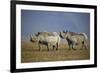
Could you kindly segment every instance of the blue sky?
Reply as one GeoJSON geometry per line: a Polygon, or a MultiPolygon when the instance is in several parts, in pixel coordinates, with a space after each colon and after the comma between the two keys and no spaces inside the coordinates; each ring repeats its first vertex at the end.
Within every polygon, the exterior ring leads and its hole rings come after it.
{"type": "Polygon", "coordinates": [[[53,32],[57,32],[65,30],[67,30],[75,32],[83,32],[87,34],[89,38],[90,30],[90,14],[88,13],[70,12],[64,12],[48,11],[44,11],[28,10],[21,10],[21,34],[22,38],[30,36],[32,34],[36,33],[40,31],[42,32],[43,31],[53,32]]]}

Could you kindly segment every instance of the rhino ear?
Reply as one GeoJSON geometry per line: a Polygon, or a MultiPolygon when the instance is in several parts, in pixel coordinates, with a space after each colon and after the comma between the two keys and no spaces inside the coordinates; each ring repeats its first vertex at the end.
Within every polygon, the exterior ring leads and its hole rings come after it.
{"type": "Polygon", "coordinates": [[[64,30],[63,33],[61,30],[60,35],[63,35],[64,30]]]}
{"type": "Polygon", "coordinates": [[[32,35],[30,35],[30,38],[32,38],[32,35]]]}
{"type": "Polygon", "coordinates": [[[34,36],[38,36],[38,33],[35,33],[34,36]]]}
{"type": "Polygon", "coordinates": [[[33,37],[35,35],[31,34],[30,37],[33,37]]]}
{"type": "Polygon", "coordinates": [[[64,29],[63,32],[65,32],[64,29]]]}

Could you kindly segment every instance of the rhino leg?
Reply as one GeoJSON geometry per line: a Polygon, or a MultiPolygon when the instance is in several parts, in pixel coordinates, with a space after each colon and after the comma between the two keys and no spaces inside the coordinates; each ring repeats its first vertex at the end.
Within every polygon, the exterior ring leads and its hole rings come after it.
{"type": "Polygon", "coordinates": [[[56,50],[58,50],[59,44],[58,42],[57,45],[56,50]]]}
{"type": "Polygon", "coordinates": [[[69,50],[71,50],[71,46],[72,45],[68,44],[69,48],[69,50]]]}
{"type": "Polygon", "coordinates": [[[41,47],[40,43],[38,43],[39,47],[39,52],[41,49],[41,47]]]}
{"type": "Polygon", "coordinates": [[[47,44],[47,48],[49,52],[49,44],[47,44]]]}
{"type": "Polygon", "coordinates": [[[82,49],[85,48],[83,49],[87,49],[87,45],[86,42],[83,41],[82,44],[82,49]]]}
{"type": "Polygon", "coordinates": [[[72,49],[75,50],[77,49],[74,48],[75,44],[75,43],[72,44],[72,49]]]}

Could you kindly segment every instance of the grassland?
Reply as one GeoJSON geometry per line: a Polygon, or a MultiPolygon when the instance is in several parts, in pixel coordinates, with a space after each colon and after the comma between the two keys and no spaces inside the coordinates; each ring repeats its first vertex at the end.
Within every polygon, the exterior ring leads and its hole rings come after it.
{"type": "Polygon", "coordinates": [[[74,49],[70,50],[68,49],[68,45],[65,43],[66,44],[62,43],[59,45],[59,49],[57,51],[52,49],[49,50],[51,51],[47,51],[47,49],[45,45],[42,45],[42,47],[40,51],[39,52],[39,48],[37,44],[38,43],[32,43],[29,41],[22,41],[21,44],[21,62],[23,63],[34,62],[38,62],[53,61],[62,61],[67,60],[65,61],[70,60],[86,60],[90,58],[90,50],[88,45],[88,49],[81,49],[80,46],[75,49],[77,50],[72,50],[74,49]]]}

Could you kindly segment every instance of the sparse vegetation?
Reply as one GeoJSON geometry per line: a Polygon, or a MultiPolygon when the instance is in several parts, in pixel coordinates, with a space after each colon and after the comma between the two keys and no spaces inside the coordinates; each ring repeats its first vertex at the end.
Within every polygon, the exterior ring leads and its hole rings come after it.
{"type": "Polygon", "coordinates": [[[80,47],[77,47],[76,50],[72,50],[74,49],[70,50],[68,49],[68,45],[66,43],[62,43],[59,45],[59,49],[57,51],[52,49],[49,50],[51,51],[47,51],[47,47],[44,45],[42,45],[42,47],[40,51],[39,50],[38,44],[37,43],[33,43],[29,41],[22,41],[21,44],[21,61],[22,63],[33,62],[38,62],[53,61],[60,61],[67,60],[65,61],[70,60],[85,60],[90,58],[90,51],[89,46],[88,44],[88,49],[80,49],[80,47]]]}

